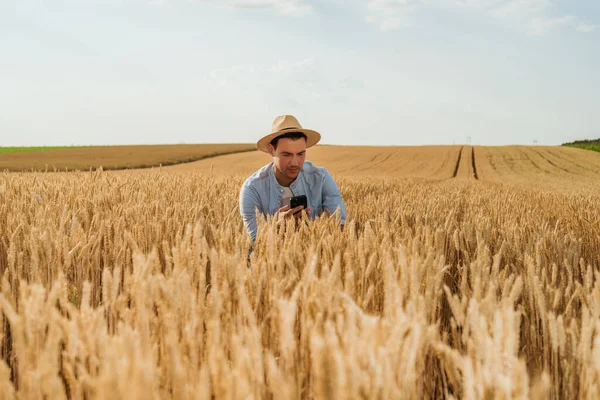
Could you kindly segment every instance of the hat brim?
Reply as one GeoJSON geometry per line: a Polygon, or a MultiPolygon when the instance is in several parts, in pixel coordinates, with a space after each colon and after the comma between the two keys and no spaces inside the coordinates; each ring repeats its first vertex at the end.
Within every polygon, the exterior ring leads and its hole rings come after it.
{"type": "Polygon", "coordinates": [[[284,134],[292,132],[299,132],[304,133],[307,137],[307,148],[311,147],[317,144],[321,139],[321,134],[313,130],[305,129],[286,129],[267,135],[260,139],[257,143],[257,148],[262,151],[267,153],[269,152],[268,147],[269,143],[275,138],[284,134]]]}

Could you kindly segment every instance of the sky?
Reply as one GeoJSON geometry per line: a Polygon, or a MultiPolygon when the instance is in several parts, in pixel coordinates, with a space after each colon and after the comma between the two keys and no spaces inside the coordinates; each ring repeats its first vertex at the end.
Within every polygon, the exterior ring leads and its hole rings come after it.
{"type": "Polygon", "coordinates": [[[577,139],[600,138],[600,0],[0,0],[0,146],[215,143],[254,142],[270,132],[274,118],[285,113],[296,116],[303,127],[320,131],[323,144],[364,145],[406,145],[467,144],[488,145],[531,144],[556,145],[577,139]]]}

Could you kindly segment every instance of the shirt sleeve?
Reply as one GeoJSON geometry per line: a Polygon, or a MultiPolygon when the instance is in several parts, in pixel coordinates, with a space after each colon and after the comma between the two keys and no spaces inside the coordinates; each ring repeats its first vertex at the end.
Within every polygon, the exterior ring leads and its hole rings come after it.
{"type": "Polygon", "coordinates": [[[337,209],[340,208],[340,223],[345,224],[347,216],[347,210],[338,187],[333,178],[327,170],[323,168],[324,174],[325,172],[324,178],[322,196],[322,206],[324,211],[328,211],[329,213],[334,214],[337,209]]]}
{"type": "Polygon", "coordinates": [[[260,207],[260,202],[257,191],[254,187],[244,184],[241,189],[239,201],[240,213],[242,217],[244,225],[253,242],[255,241],[258,229],[257,226],[256,213],[256,209],[260,207]]]}

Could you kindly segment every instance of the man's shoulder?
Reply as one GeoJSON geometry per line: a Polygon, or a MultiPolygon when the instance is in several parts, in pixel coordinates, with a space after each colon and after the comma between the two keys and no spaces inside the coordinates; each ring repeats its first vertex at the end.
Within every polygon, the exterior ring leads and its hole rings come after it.
{"type": "Polygon", "coordinates": [[[309,161],[305,161],[302,169],[303,173],[304,173],[309,176],[316,176],[323,177],[329,174],[325,167],[318,166],[313,163],[309,161]]]}
{"type": "Polygon", "coordinates": [[[272,168],[272,162],[262,167],[251,175],[245,180],[243,185],[246,186],[253,186],[268,179],[269,175],[270,168],[272,168]]]}

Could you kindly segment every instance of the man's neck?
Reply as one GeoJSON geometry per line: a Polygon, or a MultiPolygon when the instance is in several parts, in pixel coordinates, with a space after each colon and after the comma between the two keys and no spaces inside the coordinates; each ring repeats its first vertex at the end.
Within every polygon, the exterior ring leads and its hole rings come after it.
{"type": "Polygon", "coordinates": [[[291,183],[295,181],[295,179],[291,179],[283,174],[277,169],[275,165],[273,165],[275,176],[279,184],[284,187],[289,187],[291,183]]]}

